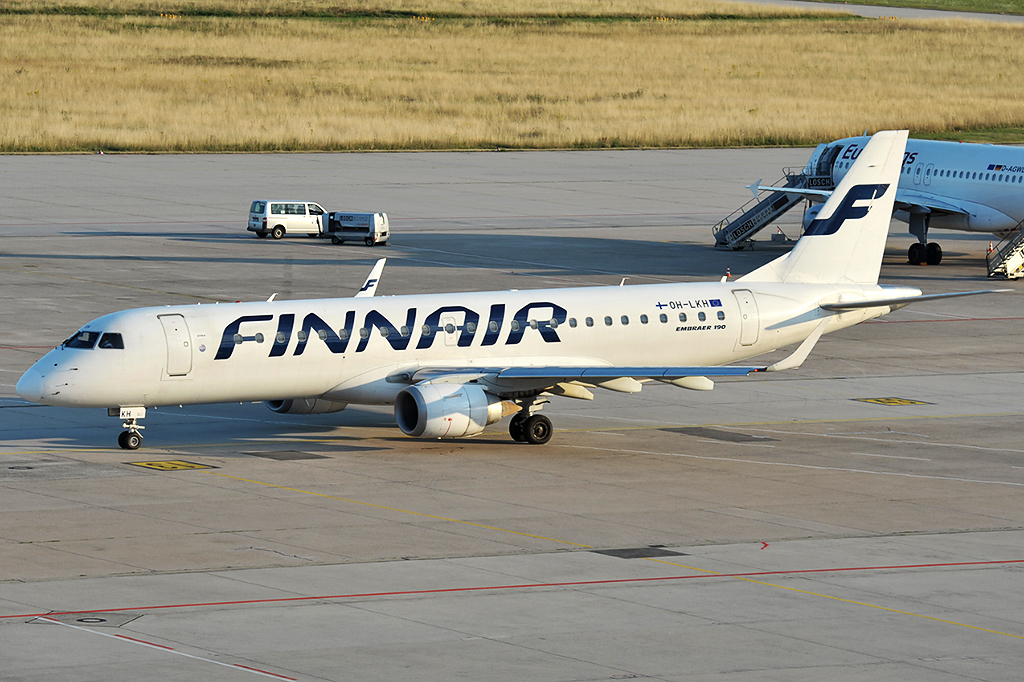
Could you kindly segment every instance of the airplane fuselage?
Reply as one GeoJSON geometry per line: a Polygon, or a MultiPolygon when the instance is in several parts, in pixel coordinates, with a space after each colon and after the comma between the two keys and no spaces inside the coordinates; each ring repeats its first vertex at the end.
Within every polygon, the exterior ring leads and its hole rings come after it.
{"type": "MultiPolygon", "coordinates": [[[[896,198],[898,206],[902,203],[913,204],[922,208],[929,207],[929,227],[966,231],[998,233],[1014,229],[1024,218],[1024,148],[996,145],[911,139],[907,142],[896,198]]],[[[840,182],[868,142],[869,137],[853,137],[830,142],[819,157],[817,172],[828,172],[836,185],[840,182]]],[[[893,215],[898,219],[909,223],[910,211],[897,209],[893,215]]]]}
{"type": "MultiPolygon", "coordinates": [[[[726,282],[490,292],[156,307],[117,312],[92,320],[81,331],[120,335],[122,348],[74,348],[66,344],[48,353],[19,383],[18,392],[39,403],[83,407],[153,406],[320,397],[346,403],[389,404],[408,383],[404,379],[421,367],[497,368],[561,365],[718,365],[751,357],[803,340],[824,316],[818,303],[921,293],[915,289],[858,285],[726,282]]],[[[826,331],[835,331],[889,311],[889,307],[858,310],[833,315],[826,331]]]]}

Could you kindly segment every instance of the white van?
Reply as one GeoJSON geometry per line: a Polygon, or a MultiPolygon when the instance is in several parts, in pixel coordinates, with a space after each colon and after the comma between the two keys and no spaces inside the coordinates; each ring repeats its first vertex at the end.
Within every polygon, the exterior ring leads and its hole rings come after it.
{"type": "Polygon", "coordinates": [[[298,234],[316,237],[322,233],[322,217],[325,213],[324,209],[314,202],[256,200],[251,203],[247,230],[255,233],[257,237],[264,238],[269,235],[276,239],[280,239],[286,235],[298,234]]]}

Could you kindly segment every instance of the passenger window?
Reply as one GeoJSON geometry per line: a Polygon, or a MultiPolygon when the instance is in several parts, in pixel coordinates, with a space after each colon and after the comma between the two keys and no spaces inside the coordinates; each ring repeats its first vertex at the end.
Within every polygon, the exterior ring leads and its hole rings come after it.
{"type": "Polygon", "coordinates": [[[254,337],[257,343],[261,344],[264,342],[265,338],[263,334],[259,332],[257,333],[256,333],[254,337]]]}
{"type": "Polygon", "coordinates": [[[286,341],[286,337],[284,333],[279,331],[276,335],[276,343],[281,344],[285,343],[286,341]]]}
{"type": "Polygon", "coordinates": [[[510,324],[510,326],[511,330],[515,332],[520,330],[520,324],[517,320],[513,320],[510,324]]]}
{"type": "Polygon", "coordinates": [[[725,319],[725,315],[724,311],[718,311],[717,316],[717,317],[720,321],[724,321],[725,319]]]}
{"type": "Polygon", "coordinates": [[[553,318],[547,322],[548,327],[552,329],[556,329],[558,326],[558,320],[553,318]]]}
{"type": "MultiPolygon", "coordinates": [[[[307,335],[305,331],[299,331],[296,335],[297,340],[301,343],[307,341],[307,335]]],[[[236,334],[236,343],[241,343],[241,335],[236,334]]]]}
{"type": "MultiPolygon", "coordinates": [[[[349,333],[347,329],[341,328],[338,332],[339,339],[342,341],[346,341],[349,337],[349,333]]],[[[283,337],[283,333],[279,333],[278,336],[279,341],[282,342],[284,341],[283,337]]]]}
{"type": "Polygon", "coordinates": [[[537,320],[532,319],[528,321],[528,323],[531,329],[537,329],[539,325],[538,324],[537,320]]]}
{"type": "Polygon", "coordinates": [[[592,317],[587,317],[585,321],[587,327],[593,327],[594,325],[594,321],[592,317]]]}
{"type": "Polygon", "coordinates": [[[576,328],[577,326],[577,322],[576,318],[569,318],[568,322],[571,329],[572,328],[576,328]]]}
{"type": "Polygon", "coordinates": [[[309,215],[321,215],[325,212],[319,205],[313,204],[309,204],[309,215]]]}
{"type": "Polygon", "coordinates": [[[369,337],[369,330],[364,327],[359,329],[359,335],[361,339],[368,339],[369,337]]]}
{"type": "Polygon", "coordinates": [[[454,334],[456,330],[456,326],[450,323],[449,323],[444,326],[444,331],[448,334],[454,334]]]}
{"type": "Polygon", "coordinates": [[[285,205],[281,204],[271,204],[271,214],[276,215],[281,215],[286,213],[285,205]]]}
{"type": "Polygon", "coordinates": [[[648,317],[645,313],[640,316],[640,320],[641,324],[648,324],[648,317]]]}
{"type": "Polygon", "coordinates": [[[493,333],[494,333],[498,332],[499,328],[498,322],[493,320],[489,322],[488,326],[488,330],[493,333]]]}
{"type": "Polygon", "coordinates": [[[409,337],[411,333],[411,332],[408,326],[402,326],[399,331],[401,337],[409,337]]]}
{"type": "Polygon", "coordinates": [[[119,333],[104,333],[100,338],[98,346],[99,348],[108,349],[124,349],[122,335],[119,333]]]}
{"type": "Polygon", "coordinates": [[[390,334],[390,330],[387,326],[383,326],[379,328],[380,335],[385,338],[387,338],[390,334]]]}
{"type": "Polygon", "coordinates": [[[613,321],[612,317],[608,316],[604,317],[604,322],[606,326],[612,326],[613,322],[613,321]]]}
{"type": "Polygon", "coordinates": [[[475,333],[477,328],[476,324],[472,322],[468,322],[464,325],[466,332],[471,334],[475,333]]]}
{"type": "Polygon", "coordinates": [[[253,201],[249,212],[254,213],[261,214],[264,212],[266,204],[262,201],[253,201]]]}
{"type": "Polygon", "coordinates": [[[99,332],[80,331],[65,341],[62,345],[68,348],[85,349],[92,349],[95,345],[99,337],[99,332]]]}
{"type": "Polygon", "coordinates": [[[680,313],[679,314],[679,321],[684,323],[688,320],[687,319],[686,313],[682,312],[680,313]]]}
{"type": "Polygon", "coordinates": [[[318,331],[318,336],[320,340],[325,341],[327,340],[328,334],[326,330],[322,329],[318,331]]]}
{"type": "Polygon", "coordinates": [[[663,313],[659,315],[659,319],[661,323],[667,323],[668,321],[668,316],[663,313]]]}
{"type": "Polygon", "coordinates": [[[699,312],[698,315],[698,320],[702,322],[706,320],[706,316],[704,312],[699,312]]]}
{"type": "Polygon", "coordinates": [[[620,320],[621,324],[625,326],[629,324],[629,320],[628,316],[624,315],[620,317],[620,320]]]}
{"type": "Polygon", "coordinates": [[[421,329],[422,336],[427,337],[431,336],[433,332],[431,326],[424,324],[421,329]]]}

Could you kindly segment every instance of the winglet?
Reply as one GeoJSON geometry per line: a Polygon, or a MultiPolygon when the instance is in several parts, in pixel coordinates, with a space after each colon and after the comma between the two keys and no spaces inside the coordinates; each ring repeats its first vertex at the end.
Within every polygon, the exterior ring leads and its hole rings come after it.
{"type": "Polygon", "coordinates": [[[812,332],[790,356],[768,367],[766,371],[778,371],[797,368],[804,362],[823,333],[826,326],[830,322],[831,318],[826,318],[821,320],[812,332]]]}
{"type": "Polygon", "coordinates": [[[760,186],[763,179],[758,179],[758,180],[745,187],[750,190],[753,194],[755,199],[757,199],[759,194],[760,186]]]}
{"type": "Polygon", "coordinates": [[[383,269],[386,262],[386,258],[382,258],[377,261],[371,271],[360,290],[356,293],[354,297],[370,297],[374,296],[383,269]]]}

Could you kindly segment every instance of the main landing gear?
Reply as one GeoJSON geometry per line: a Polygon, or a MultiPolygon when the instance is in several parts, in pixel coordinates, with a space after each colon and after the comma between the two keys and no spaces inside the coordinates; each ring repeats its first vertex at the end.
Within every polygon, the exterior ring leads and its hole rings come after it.
{"type": "Polygon", "coordinates": [[[138,420],[145,417],[146,411],[146,407],[120,407],[120,408],[108,408],[108,416],[118,417],[124,420],[123,426],[126,430],[119,434],[117,441],[119,446],[123,449],[130,450],[136,450],[141,446],[143,438],[141,431],[144,427],[138,424],[138,420]]]}
{"type": "Polygon", "coordinates": [[[929,213],[911,213],[909,222],[911,234],[918,238],[918,243],[912,244],[908,250],[908,263],[916,265],[922,264],[939,265],[942,259],[942,248],[936,243],[928,243],[927,238],[929,213]]]}
{"type": "Polygon", "coordinates": [[[527,404],[516,402],[520,404],[521,410],[512,417],[509,423],[509,433],[515,442],[525,442],[536,445],[548,443],[553,433],[553,427],[550,419],[538,413],[543,404],[547,403],[547,399],[533,400],[527,404]]]}

